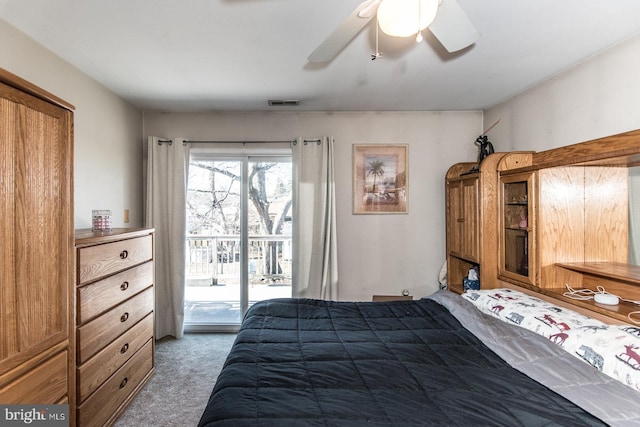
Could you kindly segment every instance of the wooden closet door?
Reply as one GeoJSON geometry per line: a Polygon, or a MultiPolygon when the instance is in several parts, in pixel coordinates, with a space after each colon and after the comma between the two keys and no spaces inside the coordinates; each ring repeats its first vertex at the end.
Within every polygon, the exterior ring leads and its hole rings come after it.
{"type": "Polygon", "coordinates": [[[2,284],[0,288],[0,317],[2,321],[2,345],[0,351],[0,374],[56,344],[69,341],[69,285],[72,281],[73,232],[71,221],[71,163],[72,157],[70,139],[71,112],[5,85],[0,85],[2,126],[1,159],[3,171],[0,192],[2,215],[0,237],[3,252],[1,264],[2,284]]]}
{"type": "Polygon", "coordinates": [[[16,354],[19,350],[17,341],[16,290],[15,257],[15,235],[14,231],[15,215],[14,197],[15,167],[15,148],[18,135],[16,128],[18,113],[18,105],[4,97],[10,87],[0,84],[2,95],[0,99],[0,180],[0,245],[2,252],[0,259],[0,309],[0,374],[7,370],[4,361],[16,354]]]}

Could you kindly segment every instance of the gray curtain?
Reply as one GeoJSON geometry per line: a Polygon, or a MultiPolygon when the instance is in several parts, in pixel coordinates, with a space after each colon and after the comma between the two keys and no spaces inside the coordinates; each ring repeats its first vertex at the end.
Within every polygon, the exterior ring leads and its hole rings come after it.
{"type": "Polygon", "coordinates": [[[159,143],[158,137],[148,137],[148,144],[146,186],[146,227],[155,228],[155,287],[156,305],[155,318],[157,339],[170,335],[180,339],[183,335],[184,319],[186,208],[186,195],[189,159],[189,147],[183,144],[183,139],[173,139],[171,143],[159,143]]]}
{"type": "Polygon", "coordinates": [[[293,196],[293,237],[294,264],[292,270],[292,293],[294,297],[302,297],[332,300],[338,300],[338,275],[334,164],[334,140],[330,137],[299,139],[293,144],[292,154],[294,181],[293,196]]]}

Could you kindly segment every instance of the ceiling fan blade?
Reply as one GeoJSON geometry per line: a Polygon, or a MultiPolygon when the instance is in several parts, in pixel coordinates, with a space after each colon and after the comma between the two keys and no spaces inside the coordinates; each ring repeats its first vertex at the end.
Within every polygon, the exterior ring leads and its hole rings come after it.
{"type": "Polygon", "coordinates": [[[428,28],[448,52],[452,53],[460,50],[476,42],[480,35],[478,31],[462,9],[458,4],[456,0],[441,0],[435,20],[428,28]]]}
{"type": "Polygon", "coordinates": [[[372,0],[365,2],[361,3],[358,8],[358,16],[362,18],[371,18],[376,15],[378,7],[381,4],[382,0],[372,0]]]}
{"type": "Polygon", "coordinates": [[[359,5],[313,52],[309,55],[308,60],[312,62],[327,62],[332,60],[370,21],[375,15],[375,4],[382,0],[367,0],[359,5]],[[363,9],[366,12],[360,16],[363,9]]]}

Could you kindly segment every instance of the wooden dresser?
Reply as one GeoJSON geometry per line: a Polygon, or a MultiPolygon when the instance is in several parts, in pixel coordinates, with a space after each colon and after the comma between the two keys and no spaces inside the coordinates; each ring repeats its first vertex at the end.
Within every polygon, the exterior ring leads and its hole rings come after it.
{"type": "Polygon", "coordinates": [[[74,278],[73,255],[73,107],[45,91],[0,68],[0,253],[0,404],[74,404],[73,337],[73,294],[74,278]]]}
{"type": "Polygon", "coordinates": [[[76,230],[76,259],[77,271],[76,316],[77,422],[80,427],[111,425],[153,374],[154,366],[154,229],[115,229],[108,232],[94,232],[90,230],[76,230]]]}

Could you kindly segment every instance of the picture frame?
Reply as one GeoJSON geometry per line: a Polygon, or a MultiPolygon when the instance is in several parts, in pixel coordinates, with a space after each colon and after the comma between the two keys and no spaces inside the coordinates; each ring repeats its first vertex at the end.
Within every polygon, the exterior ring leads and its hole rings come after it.
{"type": "Polygon", "coordinates": [[[408,214],[408,144],[353,144],[353,214],[408,214]]]}

